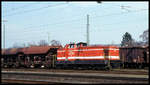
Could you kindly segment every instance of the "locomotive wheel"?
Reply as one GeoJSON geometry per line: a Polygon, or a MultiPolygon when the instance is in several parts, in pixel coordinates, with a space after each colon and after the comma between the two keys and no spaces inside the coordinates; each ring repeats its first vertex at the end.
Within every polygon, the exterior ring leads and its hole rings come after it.
{"type": "Polygon", "coordinates": [[[4,68],[8,68],[8,66],[6,65],[4,65],[4,68]]]}
{"type": "Polygon", "coordinates": [[[41,65],[41,68],[45,68],[45,66],[43,65],[41,65]]]}
{"type": "Polygon", "coordinates": [[[109,71],[113,69],[112,68],[111,66],[106,66],[105,69],[106,70],[108,71],[109,69],[109,71]]]}
{"type": "Polygon", "coordinates": [[[34,68],[34,65],[31,65],[30,68],[34,68]]]}
{"type": "Polygon", "coordinates": [[[19,63],[15,64],[15,68],[19,68],[19,64],[17,64],[19,63]]]}

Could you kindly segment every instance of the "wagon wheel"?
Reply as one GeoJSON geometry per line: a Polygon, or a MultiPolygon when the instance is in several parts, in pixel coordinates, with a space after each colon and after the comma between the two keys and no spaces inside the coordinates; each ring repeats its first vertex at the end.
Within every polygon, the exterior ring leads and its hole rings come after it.
{"type": "Polygon", "coordinates": [[[107,66],[106,65],[105,70],[110,71],[112,70],[112,67],[111,66],[107,66]]]}
{"type": "Polygon", "coordinates": [[[19,68],[19,63],[17,63],[19,62],[15,63],[14,67],[17,68],[19,68]]]}

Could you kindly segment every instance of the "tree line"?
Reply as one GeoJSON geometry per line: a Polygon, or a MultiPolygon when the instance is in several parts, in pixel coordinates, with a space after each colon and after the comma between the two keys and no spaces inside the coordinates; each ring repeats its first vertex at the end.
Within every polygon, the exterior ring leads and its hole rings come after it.
{"type": "MultiPolygon", "coordinates": [[[[121,47],[136,46],[141,46],[148,45],[149,41],[149,29],[146,30],[138,37],[141,38],[141,41],[137,41],[131,37],[133,36],[128,32],[127,32],[122,36],[122,40],[120,45],[121,47]]],[[[25,44],[22,44],[14,43],[12,47],[9,48],[20,48],[34,46],[50,46],[48,45],[55,46],[61,46],[61,45],[60,41],[56,40],[49,41],[51,42],[49,43],[45,40],[41,40],[37,43],[39,44],[37,44],[34,42],[31,43],[31,42],[27,44],[23,43],[25,44]]]]}
{"type": "Polygon", "coordinates": [[[49,41],[51,42],[49,43],[45,40],[40,40],[37,44],[34,42],[30,42],[27,44],[23,43],[25,44],[22,44],[14,43],[12,47],[9,48],[21,48],[33,46],[50,46],[48,45],[55,46],[61,46],[61,45],[60,41],[56,40],[49,41]]]}
{"type": "Polygon", "coordinates": [[[148,45],[149,41],[149,29],[146,30],[138,37],[141,38],[141,41],[137,41],[133,39],[131,34],[128,32],[126,32],[123,36],[121,43],[122,48],[123,47],[132,46],[141,46],[148,45]]]}

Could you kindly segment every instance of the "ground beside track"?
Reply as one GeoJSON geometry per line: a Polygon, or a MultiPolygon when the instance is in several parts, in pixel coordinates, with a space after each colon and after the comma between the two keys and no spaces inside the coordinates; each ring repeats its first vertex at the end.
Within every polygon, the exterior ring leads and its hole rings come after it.
{"type": "MultiPolygon", "coordinates": [[[[129,74],[113,74],[97,73],[74,73],[58,72],[34,72],[28,71],[30,72],[24,71],[26,72],[20,71],[2,71],[2,81],[7,80],[5,79],[10,79],[14,80],[17,79],[15,80],[25,81],[25,80],[29,82],[34,81],[35,83],[40,82],[44,84],[47,82],[48,83],[53,83],[51,82],[60,83],[77,84],[113,84],[111,83],[118,84],[126,83],[129,84],[148,84],[148,79],[149,79],[148,75],[139,75],[131,74],[133,75],[129,74]]],[[[7,81],[7,82],[4,83],[12,83],[7,81]]]]}

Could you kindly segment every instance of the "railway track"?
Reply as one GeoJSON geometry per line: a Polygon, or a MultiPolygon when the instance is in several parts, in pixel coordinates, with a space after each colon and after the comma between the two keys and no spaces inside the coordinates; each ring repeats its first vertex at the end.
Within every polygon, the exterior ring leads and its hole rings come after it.
{"type": "MultiPolygon", "coordinates": [[[[119,74],[121,75],[111,74],[95,73],[65,73],[61,72],[63,73],[53,72],[24,72],[6,71],[2,71],[2,82],[8,80],[25,81],[29,82],[33,83],[32,82],[36,83],[39,82],[43,84],[54,83],[75,84],[100,84],[105,83],[103,84],[108,83],[116,83],[114,84],[119,83],[146,83],[147,85],[148,81],[148,75],[131,75],[119,74]]],[[[8,82],[3,82],[6,83],[8,82]]]]}
{"type": "MultiPolygon", "coordinates": [[[[2,81],[2,84],[73,84],[71,82],[63,82],[49,81],[38,80],[24,79],[25,80],[19,79],[6,79],[8,78],[0,80],[2,81]]],[[[73,82],[75,83],[74,84],[79,84],[77,83],[73,82]]]]}
{"type": "MultiPolygon", "coordinates": [[[[2,80],[2,84],[48,84],[52,83],[53,84],[52,82],[48,82],[36,81],[26,80],[12,79],[2,79],[1,82],[2,80]]],[[[55,83],[56,83],[56,82],[55,81],[55,83]]]]}
{"type": "Polygon", "coordinates": [[[148,70],[143,69],[139,70],[141,69],[114,69],[110,71],[98,70],[70,70],[56,69],[1,69],[4,71],[21,71],[26,72],[24,71],[38,72],[60,72],[73,73],[77,73],[75,72],[82,73],[102,73],[113,74],[111,73],[116,74],[131,74],[144,75],[148,75],[149,71],[148,73],[148,70]]]}

